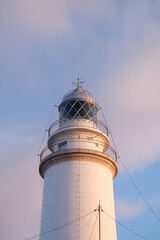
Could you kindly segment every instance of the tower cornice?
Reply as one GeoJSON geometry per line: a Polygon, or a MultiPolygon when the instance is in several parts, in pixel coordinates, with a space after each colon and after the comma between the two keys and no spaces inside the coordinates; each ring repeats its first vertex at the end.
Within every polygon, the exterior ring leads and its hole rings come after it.
{"type": "Polygon", "coordinates": [[[70,149],[53,153],[52,153],[44,158],[40,163],[39,170],[40,175],[44,178],[44,172],[52,166],[63,162],[74,161],[85,161],[96,162],[105,166],[110,169],[113,178],[117,175],[118,171],[118,166],[116,160],[115,160],[110,156],[104,153],[103,153],[96,151],[86,149],[82,149],[78,148],[80,149],[70,149]]]}

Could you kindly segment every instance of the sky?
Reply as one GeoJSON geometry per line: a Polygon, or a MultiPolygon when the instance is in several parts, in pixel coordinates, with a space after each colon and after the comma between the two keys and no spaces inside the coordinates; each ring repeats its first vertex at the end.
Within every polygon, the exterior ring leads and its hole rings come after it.
{"type": "MultiPolygon", "coordinates": [[[[38,234],[40,229],[43,183],[38,173],[39,159],[37,155],[47,143],[47,135],[42,142],[47,127],[54,121],[58,119],[58,109],[53,106],[59,104],[65,93],[74,88],[73,84],[79,75],[84,82],[84,88],[91,92],[95,100],[103,110],[106,119],[111,129],[120,156],[129,173],[150,206],[156,214],[160,218],[160,104],[160,0],[87,0],[83,1],[71,0],[0,0],[0,107],[1,111],[0,124],[0,154],[0,240],[24,240],[38,234]],[[53,114],[50,120],[52,110],[53,114]]],[[[149,240],[160,240],[160,222],[150,210],[128,176],[122,162],[118,159],[119,172],[114,182],[116,217],[119,222],[149,240]]],[[[118,240],[128,239],[132,240],[141,239],[117,223],[117,232],[118,240]]]]}

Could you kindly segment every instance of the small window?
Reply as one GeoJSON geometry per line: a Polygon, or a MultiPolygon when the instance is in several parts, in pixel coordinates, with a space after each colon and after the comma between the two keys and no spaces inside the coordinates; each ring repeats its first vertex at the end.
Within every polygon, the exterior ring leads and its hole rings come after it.
{"type": "Polygon", "coordinates": [[[67,149],[67,141],[65,141],[58,144],[59,151],[61,151],[67,149]]]}

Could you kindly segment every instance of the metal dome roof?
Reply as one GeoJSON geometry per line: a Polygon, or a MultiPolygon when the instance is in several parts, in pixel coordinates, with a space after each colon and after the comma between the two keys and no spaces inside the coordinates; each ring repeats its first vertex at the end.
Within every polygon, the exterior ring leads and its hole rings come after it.
{"type": "Polygon", "coordinates": [[[83,89],[81,85],[80,87],[79,83],[76,88],[76,89],[73,90],[65,94],[61,103],[59,106],[59,109],[63,103],[68,101],[71,100],[77,99],[89,102],[97,106],[97,105],[92,96],[88,91],[83,89]]]}

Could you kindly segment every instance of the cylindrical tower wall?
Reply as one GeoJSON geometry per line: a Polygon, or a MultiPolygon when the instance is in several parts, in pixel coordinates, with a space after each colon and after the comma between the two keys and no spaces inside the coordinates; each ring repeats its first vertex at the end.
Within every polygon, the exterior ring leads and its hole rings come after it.
{"type": "Polygon", "coordinates": [[[41,240],[57,240],[61,239],[70,240],[74,239],[79,240],[89,239],[92,233],[93,228],[96,220],[95,228],[92,237],[93,240],[97,240],[99,232],[97,215],[99,211],[93,211],[98,208],[99,200],[102,207],[106,213],[114,219],[108,217],[101,211],[102,239],[116,240],[116,225],[114,220],[115,218],[114,202],[113,191],[113,173],[107,162],[105,163],[102,158],[86,154],[82,155],[67,156],[59,163],[55,164],[54,159],[50,161],[50,167],[47,163],[44,173],[44,193],[41,232],[41,240]],[[72,223],[65,226],[54,231],[53,230],[70,222],[72,223]],[[88,213],[92,213],[87,216],[82,217],[88,213]],[[71,222],[75,220],[77,221],[71,222]]]}

